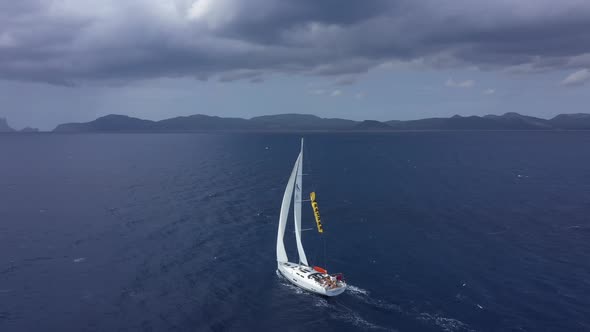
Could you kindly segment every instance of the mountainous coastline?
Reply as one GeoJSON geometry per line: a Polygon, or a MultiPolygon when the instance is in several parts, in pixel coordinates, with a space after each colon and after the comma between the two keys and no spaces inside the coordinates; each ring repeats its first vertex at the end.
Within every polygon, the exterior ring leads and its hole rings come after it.
{"type": "Polygon", "coordinates": [[[385,131],[408,130],[590,130],[590,114],[561,114],[551,119],[544,119],[511,112],[500,115],[472,116],[462,116],[456,115],[449,118],[431,118],[404,121],[396,120],[382,122],[373,120],[357,121],[335,118],[322,118],[308,114],[285,114],[261,116],[249,119],[237,118],[228,118],[204,115],[196,115],[176,117],[158,121],[145,120],[122,115],[111,114],[89,122],[81,123],[68,123],[57,126],[53,131],[58,132],[180,132],[203,131],[301,131],[316,130],[339,131],[385,131]]]}
{"type": "Polygon", "coordinates": [[[5,118],[0,117],[0,133],[16,133],[20,132],[21,133],[26,133],[37,132],[40,131],[36,128],[26,127],[22,129],[19,131],[9,126],[7,119],[5,118]]]}
{"type": "Polygon", "coordinates": [[[0,118],[0,133],[13,132],[17,131],[16,130],[10,127],[8,124],[7,120],[4,118],[0,118]]]}

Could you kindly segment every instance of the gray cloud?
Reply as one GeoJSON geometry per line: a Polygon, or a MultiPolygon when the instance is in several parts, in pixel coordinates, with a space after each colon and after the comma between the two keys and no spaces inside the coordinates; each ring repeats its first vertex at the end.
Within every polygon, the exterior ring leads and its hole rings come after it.
{"type": "Polygon", "coordinates": [[[560,82],[561,85],[566,86],[578,86],[583,85],[588,82],[590,81],[590,72],[587,68],[583,68],[585,69],[582,69],[572,73],[565,78],[560,82]]]}
{"type": "Polygon", "coordinates": [[[335,85],[342,86],[351,85],[357,82],[359,78],[357,75],[346,75],[339,77],[334,83],[335,85]]]}
{"type": "Polygon", "coordinates": [[[344,93],[340,90],[336,89],[337,90],[333,90],[330,94],[331,97],[337,97],[343,94],[344,93]]]}
{"type": "Polygon", "coordinates": [[[521,72],[530,72],[569,68],[578,69],[590,66],[590,1],[579,0],[551,1],[547,0],[495,1],[471,0],[442,1],[328,0],[247,0],[101,0],[21,0],[1,2],[0,7],[0,79],[38,81],[66,85],[88,82],[116,82],[150,78],[187,76],[202,79],[216,77],[223,81],[245,79],[257,82],[274,73],[344,77],[341,82],[388,61],[406,61],[432,67],[476,66],[482,69],[503,69],[521,72]]]}
{"type": "Polygon", "coordinates": [[[475,83],[473,80],[455,81],[454,79],[450,78],[445,82],[445,86],[455,88],[469,88],[473,87],[475,83]]]}

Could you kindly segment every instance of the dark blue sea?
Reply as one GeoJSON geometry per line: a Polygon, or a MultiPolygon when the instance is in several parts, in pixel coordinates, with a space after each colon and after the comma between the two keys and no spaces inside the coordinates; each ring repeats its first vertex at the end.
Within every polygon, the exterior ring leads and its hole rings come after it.
{"type": "MultiPolygon", "coordinates": [[[[338,298],[325,298],[296,289],[276,274],[275,242],[281,197],[299,149],[299,134],[30,134],[0,136],[0,331],[531,331],[590,331],[590,132],[409,132],[380,134],[306,133],[304,192],[316,190],[325,231],[323,240],[314,229],[302,233],[309,261],[333,272],[343,272],[350,288],[338,298]]],[[[289,257],[297,261],[292,227],[286,233],[289,257]]],[[[315,226],[310,205],[304,205],[304,229],[315,226]]]]}

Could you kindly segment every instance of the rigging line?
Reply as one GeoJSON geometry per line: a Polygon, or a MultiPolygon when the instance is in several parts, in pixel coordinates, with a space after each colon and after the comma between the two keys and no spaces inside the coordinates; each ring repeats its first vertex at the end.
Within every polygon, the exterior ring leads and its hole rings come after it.
{"type": "Polygon", "coordinates": [[[305,231],[309,231],[314,229],[312,228],[308,228],[306,229],[301,229],[301,232],[305,231]]]}
{"type": "MultiPolygon", "coordinates": [[[[318,248],[319,250],[317,251],[323,251],[323,266],[327,271],[328,269],[327,254],[327,234],[321,232],[320,236],[322,244],[320,245],[324,248],[318,248]]],[[[316,173],[313,169],[311,165],[312,158],[308,157],[307,159],[310,172],[312,175],[312,180],[313,178],[312,185],[313,191],[316,192],[320,189],[320,185],[318,179],[319,178],[316,173]]],[[[309,151],[308,154],[310,154],[309,151]]]]}
{"type": "MultiPolygon", "coordinates": [[[[310,181],[306,181],[311,184],[312,191],[316,192],[318,187],[317,182],[317,177],[312,166],[312,162],[313,156],[311,156],[310,149],[308,146],[310,144],[305,144],[303,147],[303,152],[305,156],[302,167],[308,171],[304,175],[308,176],[309,180],[310,181]]],[[[323,262],[325,267],[327,263],[326,252],[326,245],[325,234],[320,234],[320,241],[323,243],[319,245],[323,247],[323,248],[317,246],[315,258],[316,256],[321,264],[321,255],[323,250],[323,262]]],[[[312,200],[301,200],[306,202],[312,200]]]]}
{"type": "MultiPolygon", "coordinates": [[[[312,159],[311,156],[310,151],[308,147],[308,143],[303,146],[303,151],[306,156],[304,159],[304,164],[306,164],[304,168],[307,168],[308,170],[304,175],[314,176],[313,175],[313,170],[311,160],[312,159]]],[[[315,186],[314,188],[312,183],[312,186],[315,190],[315,186]]]]}
{"type": "Polygon", "coordinates": [[[326,240],[325,236],[322,236],[323,240],[324,262],[324,267],[327,271],[328,268],[327,266],[326,249],[326,240]]]}

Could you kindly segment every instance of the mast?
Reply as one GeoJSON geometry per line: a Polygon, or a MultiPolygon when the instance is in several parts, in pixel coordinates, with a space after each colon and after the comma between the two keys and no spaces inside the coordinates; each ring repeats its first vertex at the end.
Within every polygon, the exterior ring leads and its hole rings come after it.
{"type": "Polygon", "coordinates": [[[295,180],[294,197],[294,218],[296,241],[298,252],[299,259],[299,263],[308,266],[308,262],[304,251],[301,239],[301,233],[302,197],[302,179],[303,157],[303,137],[301,140],[301,148],[300,153],[298,158],[296,176],[295,180]]]}

